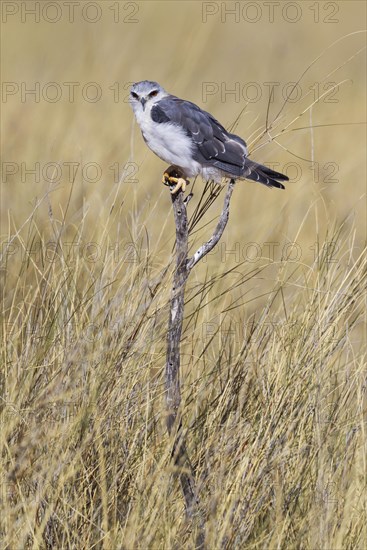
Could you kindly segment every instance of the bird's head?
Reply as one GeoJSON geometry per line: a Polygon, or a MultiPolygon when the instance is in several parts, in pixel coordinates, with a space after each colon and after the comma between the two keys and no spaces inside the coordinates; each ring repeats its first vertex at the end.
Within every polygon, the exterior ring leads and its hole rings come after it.
{"type": "Polygon", "coordinates": [[[159,101],[164,97],[168,95],[166,91],[156,82],[152,81],[141,81],[132,85],[130,90],[129,101],[135,113],[143,111],[147,108],[151,108],[155,103],[159,101]]]}

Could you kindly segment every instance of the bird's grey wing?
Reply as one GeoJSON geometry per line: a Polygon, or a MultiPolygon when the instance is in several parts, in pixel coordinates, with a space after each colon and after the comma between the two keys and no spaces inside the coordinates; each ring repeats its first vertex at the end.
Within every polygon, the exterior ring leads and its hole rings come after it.
{"type": "Polygon", "coordinates": [[[180,99],[175,96],[169,95],[154,105],[151,111],[152,119],[158,123],[172,123],[178,125],[189,136],[193,143],[193,158],[204,166],[212,166],[222,171],[226,175],[245,178],[256,181],[270,187],[285,188],[278,180],[287,181],[289,177],[274,171],[247,158],[247,149],[245,141],[238,136],[231,134],[209,113],[202,110],[194,103],[180,99]]]}
{"type": "Polygon", "coordinates": [[[240,176],[243,171],[247,154],[246,144],[241,138],[228,133],[222,125],[209,113],[201,109],[194,103],[180,99],[175,96],[169,95],[154,105],[151,111],[151,116],[154,122],[159,123],[172,123],[177,125],[183,129],[193,142],[193,158],[201,164],[214,166],[220,169],[235,175],[240,176]]]}

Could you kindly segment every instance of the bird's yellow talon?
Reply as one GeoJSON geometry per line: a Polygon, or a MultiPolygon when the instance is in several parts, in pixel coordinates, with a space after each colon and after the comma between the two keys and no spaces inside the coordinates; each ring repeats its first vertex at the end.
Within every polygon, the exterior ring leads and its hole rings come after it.
{"type": "Polygon", "coordinates": [[[181,188],[184,193],[186,187],[190,182],[179,175],[181,175],[175,167],[171,167],[166,171],[164,173],[162,179],[162,183],[171,187],[174,185],[174,187],[170,189],[172,194],[176,194],[181,188]]]}
{"type": "Polygon", "coordinates": [[[168,186],[169,185],[170,185],[169,181],[170,177],[168,173],[166,172],[165,172],[162,177],[162,182],[163,184],[168,186]]]}
{"type": "Polygon", "coordinates": [[[187,181],[185,179],[181,178],[171,178],[171,179],[174,183],[176,179],[176,184],[174,188],[172,189],[171,190],[171,194],[176,194],[181,188],[184,193],[187,185],[187,181]]]}

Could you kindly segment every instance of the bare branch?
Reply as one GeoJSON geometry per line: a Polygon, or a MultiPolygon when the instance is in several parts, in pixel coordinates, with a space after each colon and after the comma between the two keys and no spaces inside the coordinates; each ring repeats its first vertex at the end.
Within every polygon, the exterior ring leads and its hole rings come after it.
{"type": "Polygon", "coordinates": [[[207,242],[203,244],[187,262],[187,266],[188,272],[206,255],[213,249],[220,239],[228,222],[230,201],[235,184],[235,180],[231,179],[226,192],[223,209],[218,223],[212,236],[207,242]]]}
{"type": "MultiPolygon", "coordinates": [[[[173,285],[171,294],[167,341],[166,374],[166,389],[167,425],[169,434],[173,439],[172,455],[173,461],[178,470],[178,475],[185,500],[187,518],[192,520],[196,533],[195,547],[203,549],[205,545],[205,537],[204,520],[195,486],[195,474],[187,453],[185,435],[182,426],[180,373],[180,346],[184,315],[184,296],[186,283],[192,269],[217,243],[220,239],[228,222],[230,201],[236,180],[230,180],[226,193],[222,213],[212,236],[206,243],[199,248],[192,258],[188,259],[188,247],[189,227],[186,207],[189,200],[185,199],[181,190],[171,195],[176,229],[176,266],[173,279],[173,285]]],[[[208,208],[205,201],[196,213],[198,220],[203,215],[202,210],[208,208]]],[[[214,193],[214,199],[208,199],[212,203],[219,195],[214,193]]]]}
{"type": "Polygon", "coordinates": [[[187,517],[193,521],[196,532],[196,540],[195,545],[197,549],[203,549],[205,540],[204,524],[195,487],[194,472],[187,453],[184,433],[183,432],[180,406],[181,402],[180,373],[180,345],[184,313],[184,295],[186,282],[189,274],[187,267],[188,243],[188,224],[186,206],[187,202],[183,197],[183,193],[180,189],[176,194],[171,194],[176,228],[176,265],[171,296],[167,340],[166,385],[167,426],[169,434],[173,437],[172,459],[178,470],[178,475],[184,497],[187,517]]]}
{"type": "Polygon", "coordinates": [[[179,373],[180,363],[180,344],[184,311],[184,295],[186,283],[191,270],[204,256],[210,252],[220,239],[228,222],[230,201],[234,188],[235,180],[231,179],[226,192],[222,213],[212,236],[207,242],[202,245],[192,257],[188,260],[188,222],[186,204],[181,191],[172,195],[172,200],[176,229],[176,267],[174,275],[170,306],[169,323],[167,339],[166,386],[166,397],[168,412],[167,420],[169,433],[171,433],[175,424],[180,423],[178,416],[179,407],[181,402],[179,373]]]}
{"type": "Polygon", "coordinates": [[[188,228],[186,207],[183,200],[183,194],[180,190],[178,193],[172,195],[172,200],[176,229],[176,267],[173,282],[170,305],[169,324],[167,338],[166,384],[166,400],[168,412],[167,424],[170,435],[177,420],[179,407],[181,402],[179,372],[180,364],[180,354],[179,354],[183,320],[184,306],[184,296],[185,286],[189,273],[187,267],[188,241],[188,228]]]}

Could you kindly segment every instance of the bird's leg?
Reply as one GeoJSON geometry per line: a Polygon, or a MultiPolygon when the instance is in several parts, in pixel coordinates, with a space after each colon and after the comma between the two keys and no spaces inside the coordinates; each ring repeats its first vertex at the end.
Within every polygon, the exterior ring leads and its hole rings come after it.
{"type": "Polygon", "coordinates": [[[184,193],[187,186],[190,182],[182,176],[185,176],[180,169],[175,166],[171,166],[164,172],[162,180],[163,184],[170,186],[170,190],[172,194],[177,193],[181,188],[184,193]]]}

